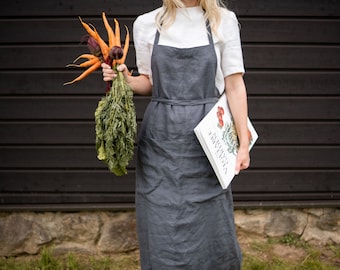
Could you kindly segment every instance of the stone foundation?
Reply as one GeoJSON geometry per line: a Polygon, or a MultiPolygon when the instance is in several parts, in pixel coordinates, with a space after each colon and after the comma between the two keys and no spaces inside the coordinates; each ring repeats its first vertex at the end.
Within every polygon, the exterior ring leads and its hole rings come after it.
{"type": "MultiPolygon", "coordinates": [[[[56,212],[39,213],[29,212],[0,213],[0,256],[17,256],[27,254],[38,254],[43,247],[53,247],[55,254],[65,254],[69,252],[78,254],[99,255],[128,252],[138,249],[138,244],[135,229],[135,217],[134,211],[119,212],[99,211],[91,212],[64,213],[56,212]]],[[[334,208],[317,208],[313,209],[269,209],[235,210],[235,223],[240,234],[255,238],[277,237],[293,233],[308,242],[316,242],[320,244],[340,244],[340,209],[334,208]]]]}
{"type": "Polygon", "coordinates": [[[340,244],[340,209],[334,208],[315,208],[313,209],[281,209],[263,210],[259,209],[255,210],[239,210],[235,211],[235,222],[239,231],[244,232],[248,235],[267,237],[278,237],[290,234],[296,235],[304,241],[322,245],[331,244],[340,244]]]}

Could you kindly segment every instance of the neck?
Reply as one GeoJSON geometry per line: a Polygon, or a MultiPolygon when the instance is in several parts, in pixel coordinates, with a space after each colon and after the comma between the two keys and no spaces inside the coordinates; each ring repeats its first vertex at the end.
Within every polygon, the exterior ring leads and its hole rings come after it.
{"type": "Polygon", "coordinates": [[[182,1],[186,8],[187,7],[192,7],[200,5],[198,4],[198,0],[182,0],[182,1]]]}

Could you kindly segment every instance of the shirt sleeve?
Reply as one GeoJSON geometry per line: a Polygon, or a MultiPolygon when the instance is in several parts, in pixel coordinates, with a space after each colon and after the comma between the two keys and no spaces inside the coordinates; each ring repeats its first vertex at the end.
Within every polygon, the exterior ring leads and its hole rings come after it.
{"type": "Polygon", "coordinates": [[[221,50],[221,66],[224,78],[225,77],[232,74],[239,73],[243,73],[245,72],[243,60],[243,55],[241,45],[239,24],[237,19],[235,13],[229,11],[225,11],[227,12],[223,12],[221,26],[219,33],[221,36],[222,44],[220,48],[221,50]]]}
{"type": "Polygon", "coordinates": [[[147,75],[151,78],[152,73],[151,70],[151,57],[153,46],[153,42],[154,34],[156,30],[152,31],[155,29],[155,25],[154,21],[150,15],[146,14],[147,15],[142,15],[137,18],[134,23],[133,26],[134,43],[136,54],[136,62],[139,73],[147,75]]]}

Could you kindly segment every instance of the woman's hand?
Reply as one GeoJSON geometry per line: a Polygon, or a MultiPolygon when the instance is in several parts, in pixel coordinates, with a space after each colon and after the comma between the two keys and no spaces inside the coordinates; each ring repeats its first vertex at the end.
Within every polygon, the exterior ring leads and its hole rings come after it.
{"type": "MultiPolygon", "coordinates": [[[[138,76],[132,76],[129,72],[127,66],[124,64],[122,64],[117,67],[118,71],[122,72],[125,78],[126,82],[132,89],[134,93],[142,95],[150,95],[152,90],[152,86],[149,78],[148,75],[145,75],[141,74],[138,76]]],[[[105,63],[102,63],[101,66],[102,67],[103,79],[105,81],[112,81],[113,79],[117,77],[117,75],[116,71],[111,68],[111,66],[105,63]]]]}
{"type": "MultiPolygon", "coordinates": [[[[101,66],[102,67],[103,79],[105,81],[111,81],[115,78],[117,77],[116,71],[112,69],[111,66],[105,63],[102,63],[101,66]]],[[[123,72],[123,74],[128,83],[129,82],[128,78],[129,74],[127,67],[125,64],[124,64],[117,66],[117,70],[123,72]]]]}
{"type": "Polygon", "coordinates": [[[107,63],[102,63],[101,66],[102,67],[103,79],[105,81],[111,81],[115,78],[116,74],[114,71],[110,66],[111,65],[105,64],[107,63]]]}
{"type": "Polygon", "coordinates": [[[238,151],[236,159],[235,174],[238,175],[241,170],[243,170],[247,169],[250,165],[250,157],[248,148],[243,147],[245,148],[240,148],[238,151]]]}

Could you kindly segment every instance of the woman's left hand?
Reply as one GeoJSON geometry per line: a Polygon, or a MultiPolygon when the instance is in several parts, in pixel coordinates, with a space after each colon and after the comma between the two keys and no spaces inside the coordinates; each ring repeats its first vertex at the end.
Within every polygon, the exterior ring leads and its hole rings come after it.
{"type": "Polygon", "coordinates": [[[246,148],[240,148],[237,155],[236,160],[235,174],[238,175],[241,170],[243,170],[247,169],[250,165],[250,159],[249,150],[246,148]]]}

